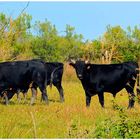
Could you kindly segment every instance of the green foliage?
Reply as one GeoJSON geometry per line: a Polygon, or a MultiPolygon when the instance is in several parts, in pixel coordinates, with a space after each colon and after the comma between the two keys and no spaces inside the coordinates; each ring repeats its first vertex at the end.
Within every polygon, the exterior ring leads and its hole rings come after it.
{"type": "Polygon", "coordinates": [[[36,24],[36,28],[38,28],[38,33],[37,38],[36,36],[33,42],[32,41],[32,46],[33,52],[36,56],[43,59],[47,61],[55,61],[59,60],[59,55],[58,42],[59,38],[57,34],[57,31],[54,25],[53,25],[48,21],[47,20],[43,23],[37,22],[36,24]]]}
{"type": "Polygon", "coordinates": [[[92,134],[91,137],[102,138],[140,138],[140,120],[133,120],[128,117],[127,114],[126,110],[122,107],[117,105],[117,104],[113,102],[113,106],[114,110],[116,110],[118,112],[118,116],[120,117],[114,117],[105,119],[105,120],[100,123],[99,122],[95,125],[97,125],[96,128],[92,134]]]}
{"type": "Polygon", "coordinates": [[[6,14],[0,13],[0,30],[1,36],[2,34],[6,29],[7,28],[9,27],[9,22],[10,18],[5,15],[6,14]]]}
{"type": "Polygon", "coordinates": [[[63,61],[67,59],[67,58],[71,56],[76,58],[80,57],[81,51],[80,52],[80,47],[82,43],[82,36],[74,33],[74,27],[72,27],[68,25],[66,27],[66,36],[64,37],[59,36],[58,33],[57,29],[56,29],[55,25],[53,25],[48,21],[46,19],[46,21],[42,23],[38,22],[36,24],[35,29],[39,29],[37,31],[37,38],[36,36],[32,44],[32,48],[33,52],[36,56],[37,57],[41,58],[47,61],[63,61]]]}
{"type": "Polygon", "coordinates": [[[84,38],[82,34],[78,34],[75,32],[75,28],[67,24],[64,31],[58,31],[55,25],[53,25],[50,21],[46,20],[43,22],[37,21],[33,26],[31,23],[32,17],[26,13],[23,13],[16,18],[9,17],[3,13],[0,13],[0,54],[1,56],[0,61],[12,60],[21,59],[40,58],[49,61],[58,61],[65,62],[68,58],[72,57],[76,59],[79,58],[87,58],[96,63],[116,63],[126,61],[133,60],[137,61],[140,56],[140,30],[138,26],[135,26],[134,29],[128,27],[126,31],[119,26],[111,27],[113,26],[108,25],[104,34],[98,39],[90,41],[90,40],[83,41],[84,38]],[[58,33],[62,32],[65,34],[61,35],[58,33]]]}
{"type": "Polygon", "coordinates": [[[83,37],[81,34],[79,35],[75,33],[75,28],[69,25],[66,25],[66,34],[64,38],[66,41],[66,43],[63,49],[63,52],[67,54],[65,54],[65,59],[68,59],[70,57],[76,58],[80,58],[82,57],[82,53],[81,46],[83,45],[82,41],[83,37]]]}

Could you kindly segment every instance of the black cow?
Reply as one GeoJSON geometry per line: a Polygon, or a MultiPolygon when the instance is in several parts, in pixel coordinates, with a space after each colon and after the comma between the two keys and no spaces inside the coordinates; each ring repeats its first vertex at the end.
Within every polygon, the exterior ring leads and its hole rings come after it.
{"type": "MultiPolygon", "coordinates": [[[[64,97],[62,85],[62,81],[63,69],[63,63],[55,62],[45,62],[45,63],[43,62],[46,67],[47,77],[47,82],[46,86],[49,85],[52,87],[52,84],[56,87],[59,92],[60,97],[60,101],[63,102],[64,102],[64,97]]],[[[36,89],[37,92],[37,86],[38,87],[34,82],[33,85],[35,88],[36,86],[35,90],[36,89]]],[[[39,61],[41,60],[37,60],[35,61],[39,61]]]]}
{"type": "Polygon", "coordinates": [[[47,77],[48,75],[47,80],[47,85],[51,84],[50,85],[51,87],[52,83],[57,89],[59,91],[60,97],[60,101],[63,102],[64,102],[64,95],[62,86],[62,82],[63,70],[64,65],[63,63],[55,62],[47,62],[45,63],[47,68],[48,68],[47,73],[47,77]]]}
{"type": "MultiPolygon", "coordinates": [[[[7,92],[11,89],[15,90],[19,89],[24,90],[24,89],[28,89],[30,84],[33,83],[38,86],[42,93],[43,100],[48,104],[48,98],[46,92],[47,74],[46,69],[44,64],[38,61],[26,60],[27,61],[22,61],[8,62],[0,63],[0,93],[2,97],[3,93],[7,92]]],[[[32,86],[32,93],[31,104],[33,104],[35,96],[35,88],[37,87],[32,86]]],[[[6,100],[6,105],[8,102],[8,100],[6,100]]]]}
{"type": "MultiPolygon", "coordinates": [[[[63,63],[55,62],[45,62],[41,60],[37,59],[34,59],[30,61],[36,61],[44,64],[45,66],[45,70],[47,74],[46,81],[46,85],[52,85],[52,84],[56,87],[59,92],[60,96],[60,101],[63,102],[64,100],[64,96],[63,92],[62,83],[63,67],[63,63]]],[[[29,88],[29,86],[26,87],[23,87],[19,89],[20,88],[16,89],[8,90],[7,93],[8,99],[11,99],[16,92],[18,96],[19,92],[23,92],[24,98],[29,88]]],[[[34,88],[34,96],[37,92],[37,89],[38,85],[34,82],[33,81],[32,85],[34,88]]]]}
{"type": "MultiPolygon", "coordinates": [[[[134,62],[127,62],[119,64],[113,64],[103,65],[95,64],[91,64],[86,61],[78,61],[70,60],[69,63],[71,65],[75,68],[77,76],[81,81],[83,87],[85,91],[86,99],[86,105],[87,107],[90,106],[91,97],[97,94],[99,99],[99,101],[102,107],[104,107],[104,92],[108,92],[112,93],[114,97],[116,96],[117,92],[118,92],[124,88],[126,89],[129,95],[129,104],[128,108],[130,108],[134,106],[134,99],[135,95],[134,92],[134,88],[137,76],[137,74],[136,69],[138,68],[138,64],[134,62]]],[[[138,85],[137,85],[138,87],[140,86],[138,85]]]]}

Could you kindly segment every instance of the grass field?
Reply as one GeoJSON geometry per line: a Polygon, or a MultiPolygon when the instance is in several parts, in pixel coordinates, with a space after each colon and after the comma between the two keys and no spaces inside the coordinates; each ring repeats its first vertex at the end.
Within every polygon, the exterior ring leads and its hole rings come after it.
{"type": "MultiPolygon", "coordinates": [[[[113,109],[113,105],[112,100],[114,100],[113,95],[106,93],[105,96],[105,109],[102,109],[98,101],[98,97],[96,96],[92,97],[91,104],[90,108],[86,108],[85,103],[85,97],[83,88],[78,80],[70,81],[63,80],[63,84],[65,96],[65,102],[60,104],[59,99],[59,95],[54,86],[51,91],[48,86],[49,105],[40,102],[40,92],[38,92],[38,96],[34,106],[29,106],[30,101],[31,91],[29,91],[27,99],[27,103],[24,103],[22,99],[20,103],[17,102],[16,96],[12,98],[9,105],[7,106],[0,104],[0,138],[93,138],[95,137],[94,133],[98,124],[100,125],[103,121],[107,119],[111,119],[115,121],[119,116],[117,110],[113,109]]],[[[123,90],[117,94],[115,101],[118,105],[123,107],[125,109],[125,113],[129,117],[126,119],[135,120],[140,119],[140,106],[136,101],[135,108],[130,110],[126,109],[128,105],[128,96],[125,90],[123,90]]],[[[116,136],[109,135],[108,138],[112,138],[116,136]]],[[[21,96],[22,98],[22,93],[21,96]]]]}

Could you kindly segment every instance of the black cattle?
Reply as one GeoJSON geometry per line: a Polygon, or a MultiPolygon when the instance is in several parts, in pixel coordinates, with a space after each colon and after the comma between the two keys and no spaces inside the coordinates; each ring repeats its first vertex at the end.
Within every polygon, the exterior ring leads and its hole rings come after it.
{"type": "Polygon", "coordinates": [[[55,62],[47,62],[45,63],[47,68],[48,68],[47,73],[47,77],[48,75],[47,80],[47,85],[53,86],[52,85],[52,84],[56,87],[59,92],[60,96],[60,101],[63,102],[64,102],[64,95],[62,85],[63,68],[64,67],[63,63],[55,62]]]}
{"type": "MultiPolygon", "coordinates": [[[[47,74],[46,69],[44,64],[38,61],[26,60],[28,61],[22,61],[8,62],[0,63],[0,93],[2,97],[3,93],[10,91],[10,89],[14,89],[12,90],[15,91],[19,89],[23,90],[28,89],[30,84],[33,83],[37,85],[41,91],[42,93],[43,100],[48,104],[48,98],[46,92],[47,74]]],[[[33,86],[30,88],[32,89],[32,93],[31,104],[33,104],[35,96],[35,87],[33,86]]],[[[7,99],[6,102],[7,103],[8,103],[7,99]]],[[[9,97],[9,94],[8,95],[9,97]]]]}
{"type": "MultiPolygon", "coordinates": [[[[60,101],[63,102],[64,100],[64,96],[63,92],[62,83],[63,67],[63,63],[55,62],[46,62],[36,59],[35,59],[31,61],[36,61],[44,64],[45,66],[45,70],[47,74],[46,81],[46,86],[48,85],[52,85],[52,84],[56,87],[59,92],[60,96],[60,101]]],[[[23,92],[23,95],[27,95],[26,94],[29,88],[29,86],[28,86],[26,87],[25,87],[21,89],[18,88],[18,89],[11,90],[7,91],[8,100],[9,99],[11,99],[16,92],[18,96],[19,92],[23,92]]],[[[38,85],[34,82],[33,81],[32,85],[34,88],[34,94],[38,93],[37,92],[37,89],[38,85]]]]}
{"type": "MultiPolygon", "coordinates": [[[[44,63],[46,67],[47,77],[47,82],[46,86],[49,85],[52,87],[52,84],[56,87],[59,92],[60,97],[60,101],[63,102],[64,102],[64,97],[62,85],[62,81],[63,69],[63,63],[55,62],[44,62],[46,63],[42,62],[44,63]]],[[[36,87],[36,88],[35,88],[37,92],[37,86],[37,85],[33,83],[33,86],[36,87]]],[[[35,60],[38,61],[40,60],[35,60]]]]}
{"type": "MultiPolygon", "coordinates": [[[[112,93],[114,97],[117,95],[115,94],[124,88],[125,88],[129,95],[129,105],[128,107],[130,108],[134,106],[134,99],[135,95],[134,92],[134,88],[137,76],[137,74],[136,69],[138,68],[138,64],[134,62],[127,62],[119,64],[109,64],[107,65],[91,64],[86,61],[78,61],[70,60],[69,63],[71,65],[75,68],[77,76],[80,80],[85,91],[86,99],[86,106],[90,106],[91,97],[97,94],[99,99],[99,101],[102,107],[104,107],[104,92],[108,92],[112,93]]],[[[140,86],[138,85],[137,85],[138,87],[140,86]]]]}

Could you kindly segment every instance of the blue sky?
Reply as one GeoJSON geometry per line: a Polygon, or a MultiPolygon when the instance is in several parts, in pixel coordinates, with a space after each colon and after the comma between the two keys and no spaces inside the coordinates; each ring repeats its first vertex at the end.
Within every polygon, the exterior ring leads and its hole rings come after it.
{"type": "MultiPolygon", "coordinates": [[[[31,15],[32,15],[32,24],[36,21],[45,21],[45,19],[47,19],[53,24],[55,24],[59,32],[64,31],[66,26],[66,24],[68,24],[75,27],[75,31],[79,34],[83,34],[85,40],[88,39],[92,40],[97,38],[105,32],[106,28],[106,26],[110,24],[112,26],[120,25],[123,29],[125,29],[129,26],[133,27],[136,25],[140,26],[140,2],[30,2],[28,8],[24,11],[26,12],[31,15]]],[[[0,5],[0,12],[2,12],[10,16],[11,15],[15,18],[20,13],[22,9],[26,6],[27,2],[2,2],[1,0],[0,5]]]]}

